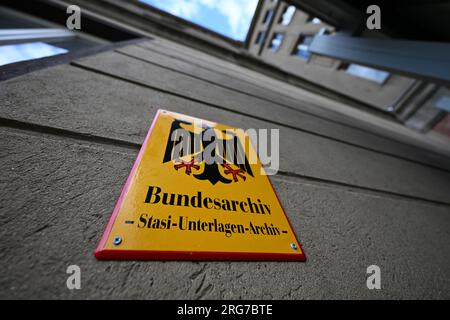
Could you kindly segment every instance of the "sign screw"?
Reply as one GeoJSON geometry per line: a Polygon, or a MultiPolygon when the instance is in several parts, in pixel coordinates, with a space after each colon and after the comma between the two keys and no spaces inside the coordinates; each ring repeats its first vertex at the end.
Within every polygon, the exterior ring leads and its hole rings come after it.
{"type": "Polygon", "coordinates": [[[115,244],[116,246],[121,244],[122,242],[122,238],[119,236],[115,236],[112,242],[113,242],[114,246],[115,244]]]}
{"type": "Polygon", "coordinates": [[[297,250],[297,245],[295,243],[291,243],[290,246],[293,250],[297,250]]]}

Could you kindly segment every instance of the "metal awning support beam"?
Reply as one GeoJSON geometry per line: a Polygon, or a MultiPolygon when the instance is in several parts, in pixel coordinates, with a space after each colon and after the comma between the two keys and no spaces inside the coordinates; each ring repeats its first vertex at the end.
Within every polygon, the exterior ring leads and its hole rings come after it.
{"type": "Polygon", "coordinates": [[[0,44],[14,43],[17,42],[45,40],[61,38],[75,37],[75,33],[64,29],[40,28],[33,29],[0,29],[0,44]]]}
{"type": "Polygon", "coordinates": [[[316,35],[308,49],[313,53],[353,63],[360,64],[409,76],[441,83],[450,84],[450,43],[421,42],[390,39],[370,39],[338,35],[316,35]]]}

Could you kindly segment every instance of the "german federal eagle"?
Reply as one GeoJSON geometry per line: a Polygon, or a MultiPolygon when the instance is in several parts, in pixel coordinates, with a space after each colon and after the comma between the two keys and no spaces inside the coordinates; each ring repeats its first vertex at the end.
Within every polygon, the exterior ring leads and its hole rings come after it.
{"type": "Polygon", "coordinates": [[[211,127],[204,125],[198,130],[194,130],[194,123],[175,119],[172,123],[167,142],[163,163],[174,161],[174,169],[177,170],[184,168],[187,175],[193,173],[193,177],[200,180],[208,180],[214,185],[218,182],[226,184],[233,182],[246,181],[246,175],[253,177],[253,174],[244,150],[239,138],[233,133],[227,130],[223,130],[219,133],[211,127]],[[216,161],[207,160],[213,157],[216,161]],[[193,171],[199,171],[197,174],[193,171]]]}

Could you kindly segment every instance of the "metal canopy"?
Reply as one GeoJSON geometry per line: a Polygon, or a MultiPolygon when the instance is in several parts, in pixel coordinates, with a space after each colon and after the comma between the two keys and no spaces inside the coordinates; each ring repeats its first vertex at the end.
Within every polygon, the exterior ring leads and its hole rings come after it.
{"type": "Polygon", "coordinates": [[[305,0],[288,0],[289,2],[335,26],[340,32],[337,36],[317,35],[308,49],[313,53],[346,61],[370,66],[428,80],[450,84],[450,18],[450,1],[446,0],[305,0]],[[381,31],[387,38],[372,37],[369,35],[380,33],[376,30],[366,30],[367,7],[374,4],[381,8],[381,31]],[[362,34],[371,38],[349,36],[362,34]]]}
{"type": "Polygon", "coordinates": [[[369,39],[337,35],[336,36],[322,35],[318,35],[314,37],[309,49],[313,53],[327,56],[346,61],[370,66],[400,73],[429,80],[450,83],[450,43],[438,43],[383,39],[369,39]]]}
{"type": "Polygon", "coordinates": [[[407,40],[443,42],[450,42],[450,5],[450,1],[446,0],[287,0],[299,8],[303,9],[334,25],[342,30],[351,27],[364,27],[367,17],[366,10],[368,6],[374,4],[380,6],[382,19],[382,32],[388,32],[391,37],[407,40]]]}

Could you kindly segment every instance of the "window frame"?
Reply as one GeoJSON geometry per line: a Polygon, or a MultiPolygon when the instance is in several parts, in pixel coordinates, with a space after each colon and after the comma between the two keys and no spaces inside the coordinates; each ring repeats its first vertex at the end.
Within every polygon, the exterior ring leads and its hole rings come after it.
{"type": "MultiPolygon", "coordinates": [[[[312,54],[309,50],[307,51],[309,54],[307,58],[301,56],[296,53],[297,50],[299,45],[300,45],[300,40],[302,39],[309,38],[313,39],[315,35],[311,34],[305,34],[301,33],[298,37],[296,43],[295,41],[294,46],[292,50],[291,51],[291,55],[303,61],[308,62],[311,60],[312,54]]],[[[308,43],[308,49],[309,47],[310,43],[309,45],[308,43]]]]}
{"type": "Polygon", "coordinates": [[[262,46],[261,45],[263,44],[263,40],[265,36],[266,32],[265,30],[261,30],[263,31],[258,31],[256,35],[255,42],[254,40],[254,45],[262,46]]]}
{"type": "Polygon", "coordinates": [[[274,53],[278,52],[281,48],[285,38],[285,32],[273,32],[269,42],[268,43],[267,49],[273,52],[274,53]],[[276,36],[277,35],[281,35],[281,38],[280,43],[276,49],[274,50],[272,46],[272,43],[276,36]]]}
{"type": "Polygon", "coordinates": [[[381,86],[384,86],[387,82],[392,76],[392,73],[391,73],[387,71],[381,70],[367,66],[361,65],[356,63],[346,62],[342,62],[338,69],[342,71],[347,75],[351,77],[367,81],[370,83],[381,86]],[[369,77],[364,77],[354,74],[347,72],[348,68],[352,65],[353,65],[367,68],[382,72],[387,73],[387,76],[381,81],[374,80],[367,78],[369,77]]]}
{"type": "Polygon", "coordinates": [[[263,17],[262,24],[263,25],[264,25],[268,24],[273,17],[274,13],[274,9],[272,8],[268,8],[270,9],[267,9],[263,17]]]}
{"type": "Polygon", "coordinates": [[[286,27],[290,25],[294,18],[297,12],[297,8],[293,5],[286,5],[281,12],[280,16],[278,20],[278,24],[284,27],[286,27]],[[287,12],[289,8],[294,8],[294,11],[291,16],[287,24],[285,24],[283,23],[284,19],[284,16],[287,12]]]}

